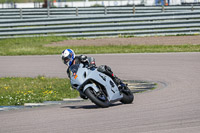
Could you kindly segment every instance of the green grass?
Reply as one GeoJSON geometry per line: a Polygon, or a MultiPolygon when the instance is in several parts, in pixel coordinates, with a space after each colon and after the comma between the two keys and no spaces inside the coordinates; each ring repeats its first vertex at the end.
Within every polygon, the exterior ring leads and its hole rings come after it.
{"type": "MultiPolygon", "coordinates": [[[[31,3],[36,2],[44,2],[44,0],[0,0],[0,3],[12,2],[19,3],[30,3],[33,2],[31,3]]],[[[60,0],[60,2],[64,2],[75,1],[84,1],[82,0],[60,0]]],[[[52,2],[55,0],[48,0],[52,2]]],[[[58,3],[58,0],[57,1],[58,3]]]]}
{"type": "MultiPolygon", "coordinates": [[[[44,0],[0,0],[0,3],[12,2],[21,3],[36,2],[44,2],[44,0]]],[[[52,1],[54,0],[50,0],[48,1],[52,1]]]]}
{"type": "Polygon", "coordinates": [[[69,39],[71,38],[61,37],[36,37],[34,38],[26,38],[6,39],[0,39],[0,54],[1,56],[5,56],[12,55],[10,56],[19,55],[45,55],[60,54],[64,49],[69,48],[73,49],[74,50],[76,54],[94,54],[115,53],[145,53],[164,52],[200,52],[200,45],[186,45],[188,44],[182,45],[128,45],[130,44],[124,45],[116,45],[96,46],[53,46],[47,47],[44,45],[69,39]]]}
{"type": "Polygon", "coordinates": [[[48,48],[43,46],[44,44],[48,44],[54,42],[62,41],[68,39],[65,37],[37,37],[35,38],[25,38],[7,39],[1,39],[0,42],[0,55],[35,55],[39,54],[40,55],[53,54],[57,54],[59,50],[56,48],[52,47],[48,47],[48,48]]]}
{"type": "Polygon", "coordinates": [[[73,98],[78,96],[78,92],[75,90],[71,90],[70,87],[70,83],[68,79],[56,78],[48,78],[43,76],[39,76],[35,78],[16,78],[12,77],[0,78],[0,106],[20,105],[22,105],[25,103],[36,103],[46,101],[59,101],[64,99],[62,98],[73,98]]]}

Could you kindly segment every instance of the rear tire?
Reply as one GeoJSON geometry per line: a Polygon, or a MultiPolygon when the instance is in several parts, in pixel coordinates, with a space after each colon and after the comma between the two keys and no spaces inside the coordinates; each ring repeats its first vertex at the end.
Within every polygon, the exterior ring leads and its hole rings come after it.
{"type": "Polygon", "coordinates": [[[134,96],[130,89],[127,87],[125,87],[123,91],[122,89],[123,98],[119,101],[125,104],[131,104],[133,102],[134,98],[134,96]]]}
{"type": "Polygon", "coordinates": [[[98,106],[104,108],[105,108],[109,107],[110,103],[106,97],[107,96],[103,96],[105,97],[105,102],[104,100],[100,100],[100,97],[99,99],[97,95],[96,97],[94,90],[91,88],[87,88],[85,91],[85,93],[90,100],[98,106]]]}

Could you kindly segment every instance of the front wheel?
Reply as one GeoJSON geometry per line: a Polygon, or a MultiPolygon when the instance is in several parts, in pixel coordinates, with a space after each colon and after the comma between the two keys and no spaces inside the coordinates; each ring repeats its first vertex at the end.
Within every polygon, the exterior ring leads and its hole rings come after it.
{"type": "Polygon", "coordinates": [[[96,93],[92,88],[87,88],[85,91],[85,93],[90,100],[98,106],[104,108],[109,107],[110,103],[104,93],[103,95],[103,92],[100,92],[96,93]]]}
{"type": "Polygon", "coordinates": [[[127,87],[124,87],[122,91],[123,97],[120,101],[125,104],[129,104],[133,102],[134,98],[134,96],[130,89],[126,86],[127,87]]]}

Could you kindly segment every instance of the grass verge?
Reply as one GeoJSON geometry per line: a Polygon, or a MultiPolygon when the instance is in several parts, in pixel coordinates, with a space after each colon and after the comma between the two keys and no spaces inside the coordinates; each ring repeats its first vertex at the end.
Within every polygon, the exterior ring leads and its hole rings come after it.
{"type": "Polygon", "coordinates": [[[115,53],[145,53],[164,52],[200,52],[200,45],[148,45],[128,45],[130,44],[124,45],[115,45],[95,46],[55,46],[47,47],[44,45],[69,39],[71,38],[61,37],[36,37],[34,38],[25,38],[5,39],[0,39],[0,54],[1,56],[5,56],[24,55],[43,55],[60,54],[64,49],[69,48],[73,49],[74,50],[76,54],[94,54],[115,53]]]}
{"type": "Polygon", "coordinates": [[[45,101],[59,101],[64,99],[62,98],[74,98],[78,96],[78,92],[75,90],[71,90],[70,87],[70,82],[68,79],[56,78],[48,78],[43,76],[39,76],[35,78],[27,78],[15,77],[17,78],[12,77],[0,78],[0,106],[20,105],[24,105],[24,103],[39,103],[45,101]]]}

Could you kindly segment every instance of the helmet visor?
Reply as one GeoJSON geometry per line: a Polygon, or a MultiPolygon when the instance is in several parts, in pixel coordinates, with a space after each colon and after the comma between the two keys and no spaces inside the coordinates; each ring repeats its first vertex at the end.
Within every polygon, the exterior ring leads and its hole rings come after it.
{"type": "Polygon", "coordinates": [[[70,54],[66,57],[62,56],[62,60],[64,61],[64,64],[67,64],[69,60],[70,61],[72,57],[72,55],[70,54]]]}

